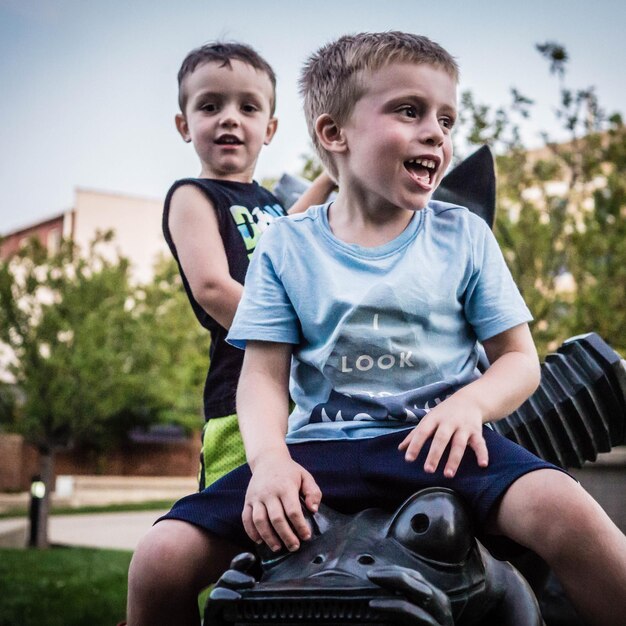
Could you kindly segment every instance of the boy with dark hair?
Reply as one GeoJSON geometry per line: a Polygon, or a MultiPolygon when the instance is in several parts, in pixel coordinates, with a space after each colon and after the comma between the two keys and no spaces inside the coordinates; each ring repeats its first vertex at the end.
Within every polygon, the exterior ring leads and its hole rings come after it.
{"type": "Polygon", "coordinates": [[[180,500],[139,546],[131,567],[129,606],[132,626],[184,611],[185,623],[198,623],[188,608],[200,588],[218,576],[236,550],[264,542],[273,550],[295,550],[312,535],[300,503],[315,512],[323,495],[325,504],[345,514],[374,506],[393,510],[414,491],[433,486],[449,487],[461,495],[471,509],[482,534],[505,535],[539,554],[554,570],[580,612],[590,623],[605,626],[622,623],[626,608],[626,539],[602,510],[569,475],[494,432],[487,424],[510,413],[531,394],[539,382],[539,364],[527,323],[531,318],[486,223],[463,207],[430,200],[452,158],[451,132],[456,118],[457,63],[444,49],[424,37],[389,31],[346,36],[320,49],[306,64],[301,83],[309,127],[325,163],[339,183],[337,200],[289,219],[277,220],[264,236],[248,272],[244,294],[228,339],[246,349],[236,404],[248,462],[201,493],[180,500]],[[478,370],[478,341],[482,342],[492,366],[481,376],[478,370]],[[296,408],[289,415],[288,382],[296,408]],[[156,606],[146,608],[155,595],[165,599],[156,606]],[[163,607],[174,597],[177,607],[163,607]]]}
{"type": "MultiPolygon", "coordinates": [[[[185,289],[197,319],[211,333],[210,364],[204,388],[204,414],[206,422],[203,432],[200,475],[200,489],[246,461],[237,424],[235,400],[243,353],[224,342],[241,295],[248,263],[262,232],[273,219],[286,214],[278,200],[252,179],[261,147],[270,143],[276,131],[275,104],[276,77],[270,65],[252,47],[234,42],[205,44],[190,52],[184,60],[178,74],[180,112],[175,117],[176,128],[184,140],[193,144],[201,164],[200,177],[177,180],[166,195],[163,219],[164,236],[178,264],[185,289]]],[[[327,177],[322,177],[292,211],[304,208],[312,201],[324,201],[332,184],[327,177]]]]}

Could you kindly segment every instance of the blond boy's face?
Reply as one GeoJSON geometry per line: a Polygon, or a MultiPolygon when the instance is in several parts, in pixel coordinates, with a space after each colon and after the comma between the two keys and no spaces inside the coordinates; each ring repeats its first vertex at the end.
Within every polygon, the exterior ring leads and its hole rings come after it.
{"type": "Polygon", "coordinates": [[[176,125],[184,141],[192,142],[202,164],[201,176],[211,178],[244,182],[252,181],[259,153],[263,145],[269,144],[276,130],[276,119],[271,116],[271,108],[274,96],[271,82],[266,73],[238,60],[232,60],[230,67],[211,62],[201,64],[183,80],[183,88],[187,97],[185,111],[176,116],[176,125]]]}
{"type": "Polygon", "coordinates": [[[441,181],[452,158],[451,130],[456,118],[456,81],[447,72],[434,66],[424,64],[396,63],[372,72],[365,76],[366,92],[356,103],[348,120],[342,127],[346,148],[344,153],[337,155],[340,168],[340,186],[351,185],[357,193],[372,202],[410,210],[418,210],[424,207],[441,181]]]}

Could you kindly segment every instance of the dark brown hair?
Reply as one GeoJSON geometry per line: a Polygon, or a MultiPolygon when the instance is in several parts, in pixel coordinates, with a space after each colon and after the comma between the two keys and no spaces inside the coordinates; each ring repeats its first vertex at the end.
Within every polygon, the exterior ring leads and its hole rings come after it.
{"type": "Polygon", "coordinates": [[[182,85],[186,76],[190,75],[199,65],[209,62],[216,62],[223,66],[231,67],[231,60],[238,60],[249,65],[255,69],[266,73],[271,82],[273,95],[271,103],[271,115],[274,115],[276,100],[276,76],[271,66],[252,48],[245,44],[234,42],[212,42],[199,47],[191,51],[184,59],[178,73],[178,99],[181,112],[184,113],[186,104],[186,95],[182,85]]]}

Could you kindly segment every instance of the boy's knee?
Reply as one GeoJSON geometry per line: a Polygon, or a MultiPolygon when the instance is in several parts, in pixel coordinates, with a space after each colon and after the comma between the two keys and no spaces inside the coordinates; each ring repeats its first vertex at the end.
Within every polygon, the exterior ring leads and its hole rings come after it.
{"type": "Polygon", "coordinates": [[[170,587],[174,585],[188,585],[202,577],[198,567],[205,561],[201,556],[208,553],[208,541],[201,530],[187,523],[171,520],[165,520],[152,527],[139,543],[133,555],[129,570],[129,587],[138,587],[155,589],[159,587],[170,587]]]}
{"type": "Polygon", "coordinates": [[[600,508],[576,481],[566,474],[555,470],[540,470],[523,476],[510,487],[503,500],[499,516],[503,531],[521,543],[535,549],[535,543],[545,547],[552,551],[557,552],[586,536],[590,532],[597,520],[597,516],[602,514],[600,508]]]}
{"type": "Polygon", "coordinates": [[[176,520],[164,520],[151,528],[138,545],[131,561],[129,572],[129,589],[143,590],[150,594],[159,590],[166,591],[178,590],[197,594],[202,589],[215,581],[227,569],[232,558],[244,550],[227,541],[212,535],[192,524],[176,520]]]}

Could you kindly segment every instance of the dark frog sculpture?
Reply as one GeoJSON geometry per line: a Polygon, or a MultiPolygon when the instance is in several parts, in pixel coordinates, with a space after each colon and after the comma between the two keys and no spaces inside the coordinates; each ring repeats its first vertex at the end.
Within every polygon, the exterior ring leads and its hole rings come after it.
{"type": "Polygon", "coordinates": [[[272,553],[266,549],[261,555],[261,574],[259,582],[248,572],[256,563],[256,557],[248,552],[237,556],[214,588],[207,603],[205,624],[248,626],[261,623],[289,625],[306,624],[338,625],[349,624],[401,624],[425,626],[480,625],[507,626],[539,626],[543,623],[536,599],[526,581],[511,564],[494,559],[474,536],[470,516],[460,498],[447,488],[429,488],[416,493],[392,513],[377,509],[368,509],[352,516],[344,515],[322,505],[315,515],[307,514],[313,536],[295,553],[272,553]]]}

